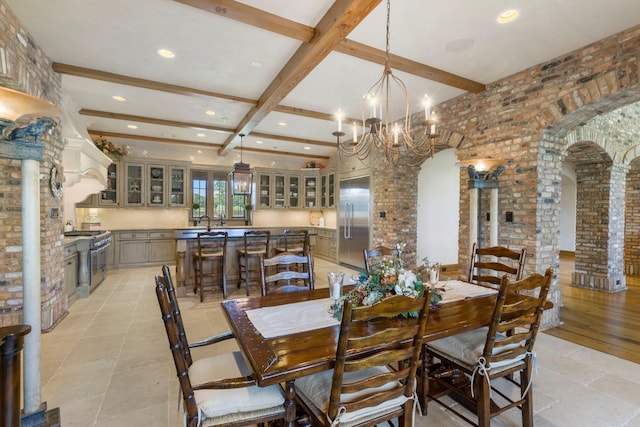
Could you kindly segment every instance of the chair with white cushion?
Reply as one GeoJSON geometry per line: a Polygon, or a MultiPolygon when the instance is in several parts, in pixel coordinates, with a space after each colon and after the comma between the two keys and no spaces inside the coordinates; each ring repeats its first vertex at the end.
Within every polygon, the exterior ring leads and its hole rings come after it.
{"type": "Polygon", "coordinates": [[[534,345],[554,271],[547,269],[545,275],[533,274],[521,281],[510,281],[507,276],[503,276],[490,326],[426,343],[427,359],[441,361],[427,366],[430,381],[427,396],[428,400],[434,400],[465,420],[475,425],[489,427],[491,418],[503,412],[516,407],[522,411],[522,425],[528,427],[533,426],[532,371],[535,361],[534,345]],[[444,395],[449,395],[477,414],[477,424],[440,398],[444,395]],[[518,372],[519,378],[512,378],[518,372]],[[508,336],[507,331],[514,331],[508,336]]]}
{"type": "MultiPolygon", "coordinates": [[[[169,284],[164,276],[156,276],[156,293],[175,365],[184,402],[185,426],[191,427],[202,426],[240,426],[263,423],[284,418],[284,398],[281,388],[277,385],[266,387],[258,387],[240,352],[228,352],[197,360],[192,363],[188,362],[186,356],[189,352],[189,346],[185,347],[186,337],[181,339],[177,320],[169,292],[169,284]]],[[[234,337],[229,332],[199,343],[199,346],[212,344],[234,337]]]]}
{"type": "Polygon", "coordinates": [[[371,306],[353,307],[350,301],[345,301],[339,335],[334,369],[303,377],[295,381],[296,397],[298,404],[312,419],[313,425],[370,426],[396,418],[399,426],[411,426],[414,414],[415,379],[423,337],[425,331],[429,307],[429,296],[418,298],[395,295],[371,306]],[[402,313],[418,312],[416,317],[403,317],[402,313]]]}

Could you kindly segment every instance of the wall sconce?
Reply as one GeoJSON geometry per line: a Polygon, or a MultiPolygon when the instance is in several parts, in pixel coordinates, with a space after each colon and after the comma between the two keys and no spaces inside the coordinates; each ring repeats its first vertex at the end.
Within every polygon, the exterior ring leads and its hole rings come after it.
{"type": "Polygon", "coordinates": [[[501,160],[497,159],[485,158],[483,159],[474,159],[466,160],[456,163],[458,167],[466,167],[469,175],[469,189],[475,188],[481,189],[498,188],[498,176],[505,170],[504,166],[500,164],[501,160]]]}

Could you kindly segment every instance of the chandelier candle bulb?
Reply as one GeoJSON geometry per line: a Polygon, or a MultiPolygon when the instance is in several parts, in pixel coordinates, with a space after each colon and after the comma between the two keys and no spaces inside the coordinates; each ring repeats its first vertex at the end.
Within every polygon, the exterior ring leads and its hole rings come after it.
{"type": "Polygon", "coordinates": [[[431,116],[431,103],[429,98],[425,95],[424,108],[425,106],[425,120],[430,120],[431,116]]]}
{"type": "Polygon", "coordinates": [[[353,142],[356,143],[357,143],[357,128],[355,120],[353,123],[352,129],[353,127],[353,142]]]}

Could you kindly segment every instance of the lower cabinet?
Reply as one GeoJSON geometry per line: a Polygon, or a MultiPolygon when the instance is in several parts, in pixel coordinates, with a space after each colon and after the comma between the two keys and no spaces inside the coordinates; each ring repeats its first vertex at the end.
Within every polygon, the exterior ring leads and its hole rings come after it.
{"type": "Polygon", "coordinates": [[[165,263],[173,263],[175,256],[175,242],[173,230],[162,230],[158,231],[122,231],[117,233],[117,264],[114,268],[121,268],[158,265],[165,263]]]}
{"type": "Polygon", "coordinates": [[[336,231],[332,229],[316,228],[316,233],[317,235],[315,240],[314,255],[331,262],[336,262],[337,258],[336,231]]]}
{"type": "Polygon", "coordinates": [[[64,247],[64,283],[65,291],[68,297],[72,297],[76,295],[78,282],[78,254],[75,242],[74,243],[64,247]]]}

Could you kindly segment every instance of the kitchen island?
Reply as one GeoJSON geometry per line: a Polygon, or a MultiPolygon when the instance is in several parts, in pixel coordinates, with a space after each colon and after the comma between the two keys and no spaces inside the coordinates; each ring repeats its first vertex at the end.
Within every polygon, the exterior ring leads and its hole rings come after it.
{"type": "MultiPolygon", "coordinates": [[[[297,229],[308,229],[310,238],[310,251],[315,246],[316,236],[315,227],[262,227],[240,226],[231,226],[227,227],[211,227],[211,231],[223,231],[228,233],[227,255],[225,265],[228,286],[238,286],[239,282],[237,260],[237,250],[244,246],[244,232],[254,230],[267,230],[271,232],[269,256],[274,256],[273,248],[284,245],[284,231],[290,228],[297,229]]],[[[179,296],[184,296],[189,289],[193,289],[194,279],[192,252],[197,249],[197,236],[199,232],[205,232],[206,228],[199,227],[195,228],[176,229],[174,233],[176,241],[176,291],[179,296]]]]}

